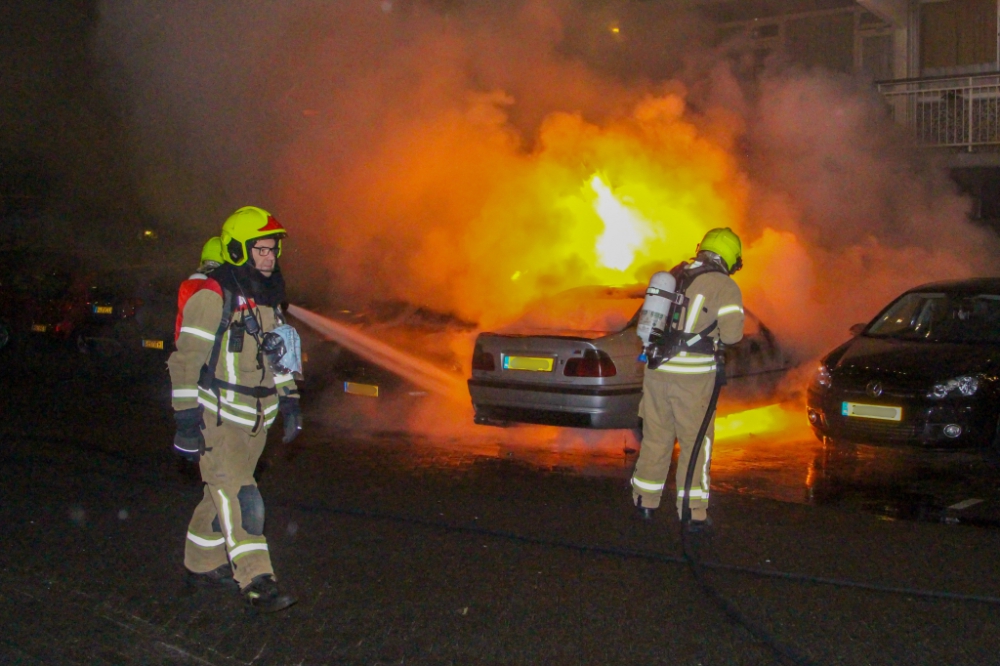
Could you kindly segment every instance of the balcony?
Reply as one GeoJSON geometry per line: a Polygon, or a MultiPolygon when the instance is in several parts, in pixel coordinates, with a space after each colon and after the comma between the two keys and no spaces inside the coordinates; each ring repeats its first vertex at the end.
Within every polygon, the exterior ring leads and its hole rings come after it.
{"type": "Polygon", "coordinates": [[[972,75],[886,81],[877,83],[878,91],[884,98],[894,119],[909,130],[918,141],[926,146],[945,149],[952,154],[955,165],[1000,165],[1000,73],[972,75]]]}

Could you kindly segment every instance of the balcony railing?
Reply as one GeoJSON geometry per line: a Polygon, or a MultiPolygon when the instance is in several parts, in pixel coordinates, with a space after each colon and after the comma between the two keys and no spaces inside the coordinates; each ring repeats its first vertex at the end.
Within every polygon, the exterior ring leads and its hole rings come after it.
{"type": "Polygon", "coordinates": [[[878,90],[884,97],[895,120],[909,129],[921,143],[933,146],[959,148],[971,152],[1000,150],[1000,73],[978,75],[885,81],[877,83],[878,90]]]}

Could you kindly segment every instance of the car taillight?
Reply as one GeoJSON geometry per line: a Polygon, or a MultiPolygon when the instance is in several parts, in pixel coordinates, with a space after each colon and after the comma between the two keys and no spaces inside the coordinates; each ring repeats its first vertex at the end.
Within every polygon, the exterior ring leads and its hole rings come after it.
{"type": "Polygon", "coordinates": [[[574,358],[567,361],[564,370],[564,376],[585,377],[611,377],[616,375],[616,368],[611,358],[606,352],[598,350],[587,350],[581,358],[574,358]]]}
{"type": "Polygon", "coordinates": [[[472,361],[472,366],[473,370],[488,371],[495,371],[495,363],[493,355],[490,353],[484,352],[480,344],[475,345],[472,361]]]}

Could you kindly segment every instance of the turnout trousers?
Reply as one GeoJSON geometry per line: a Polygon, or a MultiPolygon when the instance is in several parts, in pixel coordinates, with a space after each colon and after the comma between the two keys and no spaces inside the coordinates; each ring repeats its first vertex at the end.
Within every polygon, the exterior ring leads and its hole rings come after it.
{"type": "MultiPolygon", "coordinates": [[[[676,507],[680,517],[687,470],[697,435],[706,413],[714,387],[716,372],[693,375],[684,375],[646,369],[639,415],[643,420],[643,437],[639,456],[631,483],[634,502],[648,508],[659,508],[671,461],[675,439],[679,444],[679,457],[675,477],[677,496],[676,507]]],[[[692,520],[706,520],[709,501],[711,452],[713,443],[715,414],[713,412],[695,467],[691,488],[690,506],[692,520]]]]}
{"type": "Polygon", "coordinates": [[[203,499],[195,509],[189,525],[185,545],[185,567],[192,572],[205,573],[231,562],[235,579],[242,589],[258,575],[273,573],[266,540],[263,535],[264,505],[253,474],[265,444],[266,432],[263,428],[252,434],[224,422],[220,426],[214,414],[205,412],[205,434],[206,450],[199,463],[204,487],[203,499]]]}

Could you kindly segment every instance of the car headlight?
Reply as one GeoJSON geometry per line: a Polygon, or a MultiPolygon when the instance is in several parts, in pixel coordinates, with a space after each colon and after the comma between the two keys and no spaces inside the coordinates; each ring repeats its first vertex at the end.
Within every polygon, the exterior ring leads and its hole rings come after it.
{"type": "Polygon", "coordinates": [[[955,394],[967,397],[974,395],[979,389],[981,381],[979,376],[973,375],[966,375],[935,384],[927,395],[928,398],[937,399],[942,399],[951,394],[955,394]]]}
{"type": "Polygon", "coordinates": [[[824,364],[820,364],[817,369],[816,373],[813,380],[815,384],[825,389],[832,387],[832,376],[828,367],[824,364]]]}

